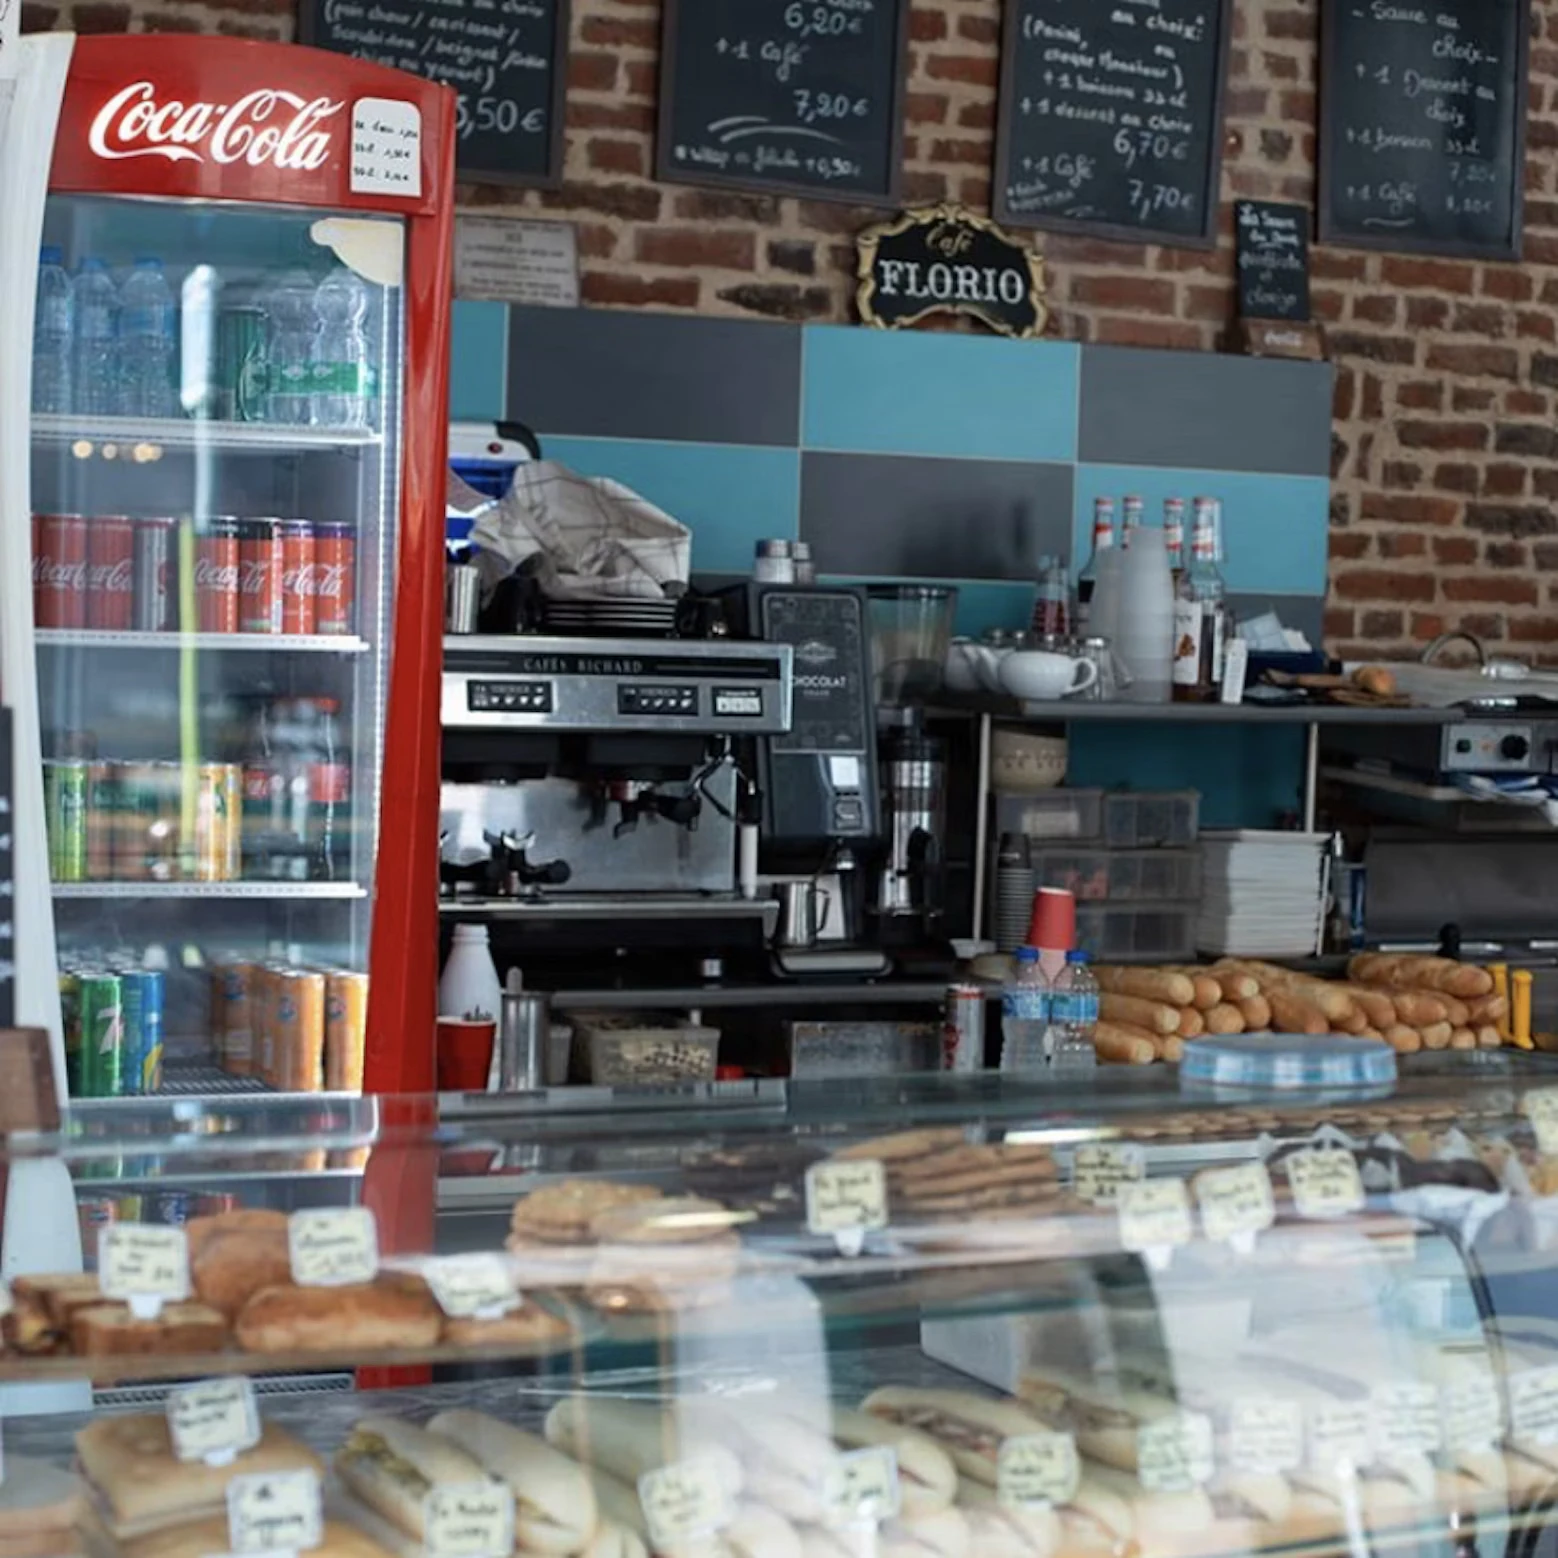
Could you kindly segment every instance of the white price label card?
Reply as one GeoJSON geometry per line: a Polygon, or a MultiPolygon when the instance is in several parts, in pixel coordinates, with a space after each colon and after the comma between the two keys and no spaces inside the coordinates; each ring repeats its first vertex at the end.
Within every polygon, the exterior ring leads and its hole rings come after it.
{"type": "Polygon", "coordinates": [[[1438,1395],[1433,1386],[1410,1383],[1397,1383],[1376,1387],[1373,1392],[1375,1457],[1393,1462],[1412,1455],[1431,1454],[1439,1449],[1442,1439],[1438,1395]]]}
{"type": "Polygon", "coordinates": [[[1310,1412],[1307,1426],[1307,1463],[1317,1472],[1334,1476],[1342,1466],[1354,1469],[1368,1464],[1373,1456],[1373,1414],[1367,1401],[1323,1405],[1310,1412]]]}
{"type": "Polygon", "coordinates": [[[417,198],[422,194],[421,144],[422,138],[422,118],[419,106],[407,100],[367,97],[353,103],[351,158],[349,178],[351,192],[417,198]]]}
{"type": "Polygon", "coordinates": [[[1512,1439],[1546,1447],[1558,1443],[1558,1365],[1520,1371],[1509,1373],[1508,1382],[1512,1439]]]}
{"type": "Polygon", "coordinates": [[[1297,1211],[1306,1218],[1324,1219],[1345,1216],[1363,1209],[1366,1201],[1365,1192],[1356,1162],[1351,1152],[1341,1148],[1321,1147],[1302,1149],[1291,1154],[1284,1160],[1297,1211]]]}
{"type": "Polygon", "coordinates": [[[897,1517],[901,1503],[900,1475],[896,1453],[890,1446],[875,1446],[857,1451],[840,1454],[824,1480],[823,1499],[828,1524],[833,1527],[874,1525],[897,1517]]]}
{"type": "Polygon", "coordinates": [[[1252,1162],[1221,1168],[1206,1170],[1196,1175],[1194,1182],[1204,1232],[1210,1240],[1252,1248],[1255,1235],[1272,1227],[1275,1221],[1275,1204],[1269,1171],[1263,1163],[1252,1162]]]}
{"type": "Polygon", "coordinates": [[[1558,1154],[1558,1087],[1544,1087],[1527,1090],[1522,1097],[1521,1107],[1530,1122],[1539,1150],[1545,1154],[1558,1154]]]}
{"type": "Polygon", "coordinates": [[[1440,1400],[1445,1440],[1451,1451],[1480,1452],[1492,1449],[1502,1437],[1504,1429],[1504,1413],[1498,1389],[1491,1377],[1480,1377],[1441,1387],[1440,1400]]]}
{"type": "Polygon", "coordinates": [[[1304,1457],[1303,1415],[1299,1402],[1272,1396],[1237,1400],[1230,1408],[1228,1424],[1228,1449],[1231,1468],[1241,1475],[1281,1475],[1302,1465],[1304,1457]]]}
{"type": "Polygon", "coordinates": [[[731,1494],[719,1475],[718,1467],[707,1461],[694,1459],[657,1468],[640,1476],[638,1483],[639,1497],[654,1551],[665,1551],[712,1537],[730,1523],[734,1513],[731,1494]]]}
{"type": "Polygon", "coordinates": [[[515,1543],[515,1499],[509,1484],[490,1479],[484,1482],[437,1487],[424,1499],[424,1549],[429,1558],[509,1558],[515,1543]]]}
{"type": "Polygon", "coordinates": [[[227,1486],[227,1511],[231,1549],[234,1554],[273,1553],[301,1553],[320,1546],[324,1527],[320,1478],[312,1471],[292,1471],[236,1477],[227,1486]]]}
{"type": "Polygon", "coordinates": [[[1142,1424],[1138,1432],[1138,1480],[1147,1491],[1168,1493],[1189,1491],[1210,1481],[1215,1471],[1213,1423],[1207,1415],[1197,1412],[1177,1412],[1142,1424]]]}
{"type": "Polygon", "coordinates": [[[1046,1432],[1011,1437],[1003,1440],[998,1451],[997,1468],[997,1494],[1000,1504],[1021,1509],[1069,1504],[1080,1483],[1080,1466],[1075,1440],[1071,1434],[1063,1432],[1046,1432]]]}
{"type": "Polygon", "coordinates": [[[171,1390],[167,1399],[166,1410],[174,1453],[183,1462],[205,1462],[216,1467],[231,1464],[239,1455],[260,1443],[262,1432],[254,1389],[250,1379],[234,1377],[201,1382],[171,1390]]]}
{"type": "Polygon", "coordinates": [[[832,1236],[846,1255],[860,1253],[866,1233],[887,1228],[889,1220],[887,1177],[884,1165],[878,1160],[834,1160],[815,1164],[806,1173],[805,1186],[808,1230],[816,1236],[832,1236]]]}
{"type": "Polygon", "coordinates": [[[1120,1186],[1145,1179],[1145,1152],[1138,1144],[1099,1142],[1082,1144],[1076,1147],[1073,1158],[1073,1188],[1077,1196],[1095,1206],[1106,1207],[1116,1205],[1120,1186]]]}
{"type": "Polygon", "coordinates": [[[422,1273],[439,1305],[449,1317],[457,1319],[496,1319],[518,1308],[521,1302],[514,1273],[506,1259],[498,1254],[475,1253],[431,1259],[424,1264],[422,1273]]]}
{"type": "Polygon", "coordinates": [[[290,1262],[294,1282],[300,1286],[332,1287],[372,1282],[378,1273],[378,1240],[374,1214],[366,1208],[303,1210],[290,1215],[288,1227],[290,1262]]]}
{"type": "Polygon", "coordinates": [[[186,1301],[191,1291],[188,1239],[183,1228],[123,1222],[103,1227],[99,1241],[100,1287],[107,1298],[128,1302],[137,1318],[156,1319],[164,1303],[186,1301]]]}
{"type": "Polygon", "coordinates": [[[1145,1255],[1151,1265],[1165,1265],[1173,1248],[1189,1243],[1193,1236],[1193,1223],[1187,1185],[1181,1177],[1166,1177],[1125,1183],[1119,1189],[1117,1210],[1121,1243],[1125,1250],[1145,1255]]]}

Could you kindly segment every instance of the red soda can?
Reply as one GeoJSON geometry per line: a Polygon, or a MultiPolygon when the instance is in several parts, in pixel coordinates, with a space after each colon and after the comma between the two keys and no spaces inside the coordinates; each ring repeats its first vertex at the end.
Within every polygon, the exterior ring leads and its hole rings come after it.
{"type": "Polygon", "coordinates": [[[135,524],[131,519],[119,516],[99,516],[88,520],[88,549],[87,626],[95,630],[130,631],[134,618],[134,562],[135,524]]]}
{"type": "Polygon", "coordinates": [[[348,635],[354,632],[355,598],[355,531],[352,525],[332,522],[315,524],[316,633],[323,635],[348,635]]]}
{"type": "Polygon", "coordinates": [[[984,1068],[985,1016],[986,992],[978,985],[955,983],[948,987],[945,998],[942,1037],[942,1071],[971,1074],[984,1068]]]}
{"type": "Polygon", "coordinates": [[[172,586],[174,569],[173,557],[178,522],[170,518],[149,518],[136,521],[134,543],[134,628],[143,632],[164,632],[174,630],[175,598],[172,586]]]}
{"type": "Polygon", "coordinates": [[[220,517],[204,520],[197,529],[194,581],[197,604],[198,630],[204,633],[236,633],[239,629],[239,522],[233,518],[220,517]]]}
{"type": "Polygon", "coordinates": [[[35,626],[39,628],[83,628],[87,619],[88,543],[87,520],[79,515],[34,515],[33,577],[35,626]]]}
{"type": "Polygon", "coordinates": [[[289,520],[282,523],[282,633],[292,635],[313,635],[316,631],[317,613],[315,543],[314,528],[308,521],[289,520]]]}
{"type": "Polygon", "coordinates": [[[282,626],[282,607],[283,543],[280,523],[272,519],[253,519],[241,522],[239,545],[240,591],[239,630],[245,633],[279,634],[282,626]]]}

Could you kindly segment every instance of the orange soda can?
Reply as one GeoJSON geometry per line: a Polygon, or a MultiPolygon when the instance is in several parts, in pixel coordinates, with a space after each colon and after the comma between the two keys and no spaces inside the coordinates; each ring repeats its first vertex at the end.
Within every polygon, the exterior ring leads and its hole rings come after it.
{"type": "Polygon", "coordinates": [[[326,975],[315,970],[284,970],[275,977],[273,1020],[277,1086],[288,1092],[319,1092],[324,1083],[326,975]]]}
{"type": "Polygon", "coordinates": [[[325,1090],[331,1092],[361,1094],[364,1078],[366,1038],[366,1022],[369,979],[367,974],[336,970],[327,974],[325,1002],[325,1090]]]}

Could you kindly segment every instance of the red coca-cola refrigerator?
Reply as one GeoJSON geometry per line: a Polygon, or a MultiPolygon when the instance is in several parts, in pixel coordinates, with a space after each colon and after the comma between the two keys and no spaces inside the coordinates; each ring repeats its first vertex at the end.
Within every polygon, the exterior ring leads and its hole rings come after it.
{"type": "Polygon", "coordinates": [[[436,965],[438,718],[455,97],[428,81],[316,50],[210,37],[46,35],[0,52],[0,642],[0,690],[15,712],[17,1016],[52,1033],[56,1066],[74,1098],[210,1088],[398,1092],[432,1090],[436,965]]]}

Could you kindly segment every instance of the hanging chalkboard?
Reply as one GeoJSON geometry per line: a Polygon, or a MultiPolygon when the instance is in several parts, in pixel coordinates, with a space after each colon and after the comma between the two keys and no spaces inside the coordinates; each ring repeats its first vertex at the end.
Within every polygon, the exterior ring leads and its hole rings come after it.
{"type": "Polygon", "coordinates": [[[1100,0],[1008,0],[1003,41],[994,214],[1007,223],[1210,248],[1215,241],[1222,143],[1222,107],[1232,0],[1154,0],[1154,4],[1107,4],[1100,0]]]}
{"type": "Polygon", "coordinates": [[[1322,103],[1319,237],[1323,243],[1514,259],[1520,255],[1530,0],[1326,0],[1322,15],[1322,103]]]}
{"type": "Polygon", "coordinates": [[[759,189],[867,204],[895,204],[899,181],[908,0],[664,0],[657,173],[664,180],[759,189]]]}
{"type": "Polygon", "coordinates": [[[411,72],[452,87],[458,92],[457,174],[471,181],[540,185],[554,183],[560,178],[563,150],[563,120],[570,0],[329,0],[302,0],[298,16],[301,42],[411,72]]]}
{"type": "Polygon", "coordinates": [[[1295,321],[1307,321],[1310,316],[1308,241],[1309,211],[1306,206],[1257,201],[1237,201],[1235,211],[1239,311],[1241,318],[1295,321]]]}

